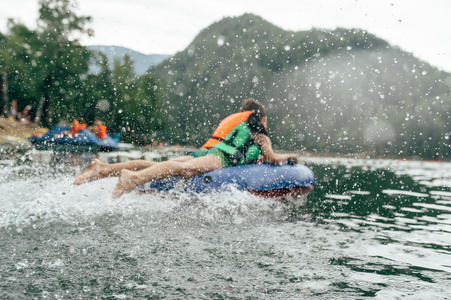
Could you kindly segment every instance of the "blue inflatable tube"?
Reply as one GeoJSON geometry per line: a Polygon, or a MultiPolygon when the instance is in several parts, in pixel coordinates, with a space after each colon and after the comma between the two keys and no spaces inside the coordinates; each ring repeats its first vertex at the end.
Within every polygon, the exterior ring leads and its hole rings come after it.
{"type": "MultiPolygon", "coordinates": [[[[239,190],[249,191],[254,194],[265,197],[279,197],[287,195],[300,195],[309,193],[313,188],[316,179],[313,172],[307,167],[303,165],[281,165],[257,164],[247,165],[224,168],[209,172],[186,180],[182,184],[183,191],[189,191],[198,193],[213,192],[219,191],[228,185],[232,185],[239,190]]],[[[139,186],[138,190],[145,193],[163,191],[168,191],[174,189],[182,179],[173,178],[163,180],[150,182],[139,186]]]]}
{"type": "Polygon", "coordinates": [[[51,150],[73,152],[87,152],[110,151],[114,151],[119,149],[118,142],[114,140],[108,135],[104,139],[100,139],[93,133],[89,130],[80,130],[75,137],[64,136],[63,133],[69,131],[69,127],[65,126],[55,126],[40,138],[36,137],[32,137],[28,140],[39,150],[51,150]]]}

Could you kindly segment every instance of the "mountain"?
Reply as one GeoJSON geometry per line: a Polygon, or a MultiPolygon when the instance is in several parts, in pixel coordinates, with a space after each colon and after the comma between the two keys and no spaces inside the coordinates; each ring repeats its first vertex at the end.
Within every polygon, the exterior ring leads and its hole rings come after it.
{"type": "Polygon", "coordinates": [[[186,49],[150,69],[150,73],[155,73],[166,87],[170,102],[166,107],[169,123],[169,142],[200,145],[212,131],[222,118],[238,109],[243,98],[254,97],[267,106],[269,114],[268,122],[271,137],[276,145],[285,149],[302,149],[315,152],[355,153],[362,152],[378,155],[397,156],[418,156],[430,158],[449,158],[451,153],[450,139],[451,133],[451,74],[439,70],[414,56],[363,30],[338,28],[334,30],[313,29],[306,31],[286,31],[253,14],[245,14],[239,17],[225,18],[201,31],[186,49]]]}
{"type": "Polygon", "coordinates": [[[88,49],[100,52],[106,55],[108,59],[110,65],[113,65],[114,59],[117,58],[121,58],[126,55],[130,56],[130,57],[134,63],[134,66],[136,75],[141,75],[145,73],[149,68],[160,63],[169,57],[171,55],[161,54],[153,54],[147,55],[131,49],[123,47],[117,46],[108,46],[95,45],[91,46],[88,46],[88,49]]]}

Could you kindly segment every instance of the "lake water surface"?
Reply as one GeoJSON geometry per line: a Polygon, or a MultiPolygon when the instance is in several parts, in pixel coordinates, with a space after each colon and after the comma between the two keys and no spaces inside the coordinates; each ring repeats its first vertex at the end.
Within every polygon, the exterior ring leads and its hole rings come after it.
{"type": "Polygon", "coordinates": [[[451,163],[409,161],[302,158],[318,177],[318,182],[304,204],[279,202],[260,198],[232,189],[215,194],[197,195],[174,192],[163,194],[140,194],[133,192],[117,200],[110,199],[117,178],[109,178],[79,186],[72,186],[73,177],[80,169],[68,162],[46,164],[29,161],[23,157],[2,155],[0,162],[0,298],[114,298],[263,299],[317,299],[373,297],[383,299],[403,298],[418,299],[451,299],[451,163]]]}

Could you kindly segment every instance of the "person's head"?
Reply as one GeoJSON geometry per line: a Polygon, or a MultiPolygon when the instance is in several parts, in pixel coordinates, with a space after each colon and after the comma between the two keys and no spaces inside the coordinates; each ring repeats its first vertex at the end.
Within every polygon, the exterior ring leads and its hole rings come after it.
{"type": "MultiPolygon", "coordinates": [[[[264,130],[266,133],[267,131],[266,114],[266,110],[262,104],[258,101],[252,98],[248,98],[243,100],[242,104],[241,111],[254,111],[256,114],[257,119],[263,124],[264,130]]],[[[253,130],[252,127],[251,130],[253,130]]]]}
{"type": "Polygon", "coordinates": [[[94,126],[98,126],[103,125],[103,122],[100,120],[96,119],[94,122],[94,126]]]}
{"type": "Polygon", "coordinates": [[[260,118],[265,118],[266,116],[266,110],[262,104],[258,101],[252,98],[248,98],[243,100],[241,108],[241,111],[255,111],[260,118]]]}

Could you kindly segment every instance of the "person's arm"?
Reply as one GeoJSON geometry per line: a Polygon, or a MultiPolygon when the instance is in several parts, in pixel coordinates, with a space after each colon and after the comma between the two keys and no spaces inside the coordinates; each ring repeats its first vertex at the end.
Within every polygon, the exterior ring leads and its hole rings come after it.
{"type": "Polygon", "coordinates": [[[283,164],[287,163],[294,164],[298,163],[299,158],[297,154],[278,154],[273,151],[271,141],[268,136],[267,136],[263,134],[257,134],[256,138],[255,136],[255,141],[257,145],[259,145],[265,158],[265,161],[271,164],[283,164]]]}

